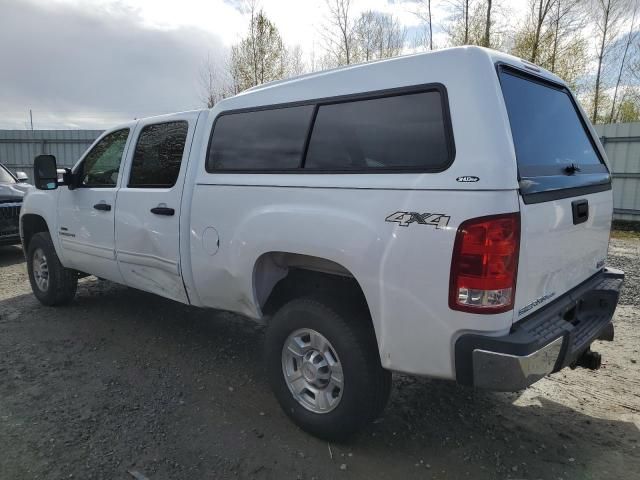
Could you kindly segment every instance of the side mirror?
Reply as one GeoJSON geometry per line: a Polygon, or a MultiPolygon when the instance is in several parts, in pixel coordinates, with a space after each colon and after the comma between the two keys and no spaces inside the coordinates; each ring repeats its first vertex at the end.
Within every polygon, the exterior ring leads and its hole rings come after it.
{"type": "Polygon", "coordinates": [[[34,183],[36,188],[42,190],[55,190],[58,186],[58,175],[55,155],[38,155],[34,161],[34,183]]]}
{"type": "Polygon", "coordinates": [[[26,173],[21,171],[17,171],[19,172],[16,172],[16,178],[19,183],[24,183],[28,182],[28,177],[26,173]]]}

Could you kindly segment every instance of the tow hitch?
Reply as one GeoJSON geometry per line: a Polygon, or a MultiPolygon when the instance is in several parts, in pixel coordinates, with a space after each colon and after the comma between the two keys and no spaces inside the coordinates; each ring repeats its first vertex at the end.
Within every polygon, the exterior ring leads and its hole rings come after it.
{"type": "MultiPolygon", "coordinates": [[[[600,368],[602,363],[602,358],[600,353],[592,351],[590,347],[582,353],[570,366],[571,370],[580,367],[592,370],[596,370],[600,368]]],[[[614,337],[614,328],[612,323],[609,323],[605,329],[601,333],[597,339],[603,341],[613,341],[614,337]]]]}
{"type": "Polygon", "coordinates": [[[589,348],[572,364],[570,366],[571,369],[574,369],[578,367],[586,368],[592,370],[596,370],[600,368],[602,361],[601,354],[597,352],[593,351],[589,348]]]}

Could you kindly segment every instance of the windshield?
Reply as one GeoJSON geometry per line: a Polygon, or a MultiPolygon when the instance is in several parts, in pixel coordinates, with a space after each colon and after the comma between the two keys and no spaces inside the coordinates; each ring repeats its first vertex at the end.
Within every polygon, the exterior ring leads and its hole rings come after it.
{"type": "Polygon", "coordinates": [[[604,166],[586,130],[585,126],[569,93],[566,89],[528,78],[521,74],[504,69],[501,73],[500,80],[509,118],[516,154],[518,166],[521,176],[551,175],[561,175],[566,168],[572,164],[578,166],[582,172],[606,171],[604,166]]]}
{"type": "Polygon", "coordinates": [[[13,176],[2,166],[0,164],[0,183],[7,183],[12,184],[17,183],[13,176]]]}

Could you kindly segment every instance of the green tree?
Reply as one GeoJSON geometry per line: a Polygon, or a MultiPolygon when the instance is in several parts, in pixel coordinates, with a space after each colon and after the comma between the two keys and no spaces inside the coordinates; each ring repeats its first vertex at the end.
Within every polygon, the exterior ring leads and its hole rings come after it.
{"type": "Polygon", "coordinates": [[[585,25],[583,11],[581,7],[581,0],[529,0],[529,12],[525,18],[523,24],[515,31],[511,53],[546,68],[562,78],[574,88],[578,87],[578,79],[584,75],[588,61],[588,45],[582,34],[585,25]]]}
{"type": "Polygon", "coordinates": [[[544,48],[552,43],[553,29],[553,24],[549,21],[557,0],[529,0],[529,11],[522,29],[516,33],[514,49],[515,54],[532,62],[536,63],[541,55],[544,48]]]}
{"type": "Polygon", "coordinates": [[[263,83],[284,78],[287,72],[287,52],[279,32],[274,23],[269,20],[262,10],[257,10],[254,4],[250,4],[250,24],[247,36],[231,48],[231,73],[235,86],[236,91],[241,91],[263,83]]]}
{"type": "Polygon", "coordinates": [[[640,122],[640,105],[637,98],[634,102],[634,100],[630,98],[626,99],[623,99],[620,103],[617,110],[617,116],[614,120],[621,123],[636,122],[640,122]]]}

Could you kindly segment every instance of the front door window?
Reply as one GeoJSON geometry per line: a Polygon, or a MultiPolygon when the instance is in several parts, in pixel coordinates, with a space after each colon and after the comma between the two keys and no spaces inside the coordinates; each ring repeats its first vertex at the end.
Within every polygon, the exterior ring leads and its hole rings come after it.
{"type": "Polygon", "coordinates": [[[93,148],[86,156],[80,170],[80,186],[85,187],[96,187],[101,188],[116,187],[118,175],[126,143],[129,133],[129,129],[121,129],[107,135],[97,144],[93,148]]]}

